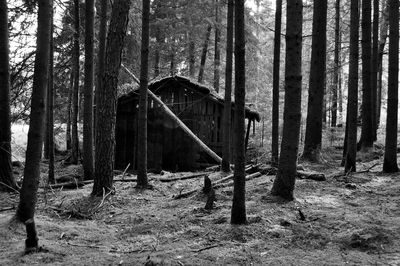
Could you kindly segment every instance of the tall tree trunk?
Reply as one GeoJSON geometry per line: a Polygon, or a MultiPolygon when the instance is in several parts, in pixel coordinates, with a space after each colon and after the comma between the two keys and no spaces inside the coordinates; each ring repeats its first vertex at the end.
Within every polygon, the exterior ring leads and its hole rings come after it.
{"type": "Polygon", "coordinates": [[[94,0],[86,0],[85,5],[85,67],[84,102],[83,133],[83,158],[84,180],[93,180],[94,165],[93,156],[93,98],[94,76],[94,6],[94,0]]]}
{"type": "Polygon", "coordinates": [[[55,184],[54,167],[54,159],[55,161],[54,154],[54,37],[53,39],[54,25],[53,23],[54,19],[54,14],[52,10],[51,21],[50,45],[49,66],[49,75],[47,91],[47,134],[46,138],[48,139],[47,143],[48,147],[48,160],[49,158],[48,183],[50,184],[55,184]]]}
{"type": "Polygon", "coordinates": [[[331,126],[336,128],[337,122],[338,97],[339,80],[340,64],[339,65],[340,59],[340,0],[336,0],[335,7],[335,40],[334,63],[334,68],[332,90],[332,95],[331,118],[331,126]]]}
{"type": "Polygon", "coordinates": [[[279,94],[280,72],[280,60],[281,30],[282,4],[282,0],[276,0],[275,22],[274,45],[273,73],[273,91],[272,114],[272,146],[271,144],[272,151],[272,155],[271,162],[274,166],[278,164],[279,148],[279,94]]]}
{"type": "Polygon", "coordinates": [[[302,76],[301,60],[302,56],[302,18],[303,0],[294,0],[287,3],[286,50],[285,73],[285,94],[284,113],[283,132],[279,162],[278,172],[272,188],[271,193],[289,200],[293,200],[293,194],[297,169],[297,161],[300,131],[301,111],[301,98],[302,76]]]}
{"type": "Polygon", "coordinates": [[[215,34],[214,63],[214,88],[217,93],[219,92],[220,74],[220,47],[219,49],[220,41],[220,17],[219,13],[220,11],[219,0],[214,0],[215,2],[215,25],[214,30],[215,28],[215,34]]]}
{"type": "Polygon", "coordinates": [[[224,110],[223,129],[223,149],[221,169],[225,172],[230,172],[231,143],[231,101],[232,87],[233,55],[233,39],[234,7],[234,0],[228,0],[227,21],[227,30],[226,59],[225,82],[224,110]]]}
{"type": "Polygon", "coordinates": [[[147,99],[148,77],[148,66],[149,44],[149,27],[150,5],[150,0],[143,0],[142,15],[142,32],[141,55],[140,85],[139,111],[138,132],[138,145],[137,150],[140,155],[138,158],[137,188],[146,189],[149,185],[147,175],[147,111],[148,103],[147,99]]]}
{"type": "Polygon", "coordinates": [[[73,61],[73,65],[72,66],[74,74],[74,81],[72,97],[72,108],[71,131],[71,146],[72,144],[71,163],[74,164],[78,164],[79,150],[78,122],[79,98],[79,44],[80,28],[79,5],[79,0],[74,0],[74,36],[73,53],[72,57],[73,61]]]}
{"type": "Polygon", "coordinates": [[[212,26],[210,23],[207,28],[207,29],[203,45],[203,49],[202,50],[200,66],[198,80],[199,83],[203,83],[204,73],[205,64],[207,56],[208,49],[208,45],[211,33],[212,26]]]}
{"type": "Polygon", "coordinates": [[[372,148],[373,144],[372,109],[372,98],[371,75],[371,0],[362,0],[362,39],[361,43],[362,51],[362,92],[363,90],[362,99],[362,127],[360,143],[361,149],[366,150],[372,148]]]}
{"type": "Polygon", "coordinates": [[[112,190],[115,148],[115,131],[116,115],[117,95],[118,75],[121,64],[122,54],[128,21],[128,17],[131,0],[114,0],[106,46],[106,55],[104,76],[102,80],[101,85],[98,89],[98,104],[96,108],[96,119],[97,127],[95,142],[95,177],[92,195],[101,196],[105,193],[112,190]],[[101,130],[98,129],[101,124],[101,130]]]}
{"type": "Polygon", "coordinates": [[[357,123],[358,101],[358,72],[359,50],[358,44],[359,34],[359,0],[351,0],[350,30],[350,48],[349,67],[348,90],[347,115],[346,120],[346,131],[347,139],[345,143],[347,152],[346,151],[345,168],[346,172],[352,171],[356,172],[356,163],[357,141],[357,123]]]}
{"type": "Polygon", "coordinates": [[[11,130],[10,107],[10,85],[9,62],[9,49],[8,26],[8,15],[7,0],[0,0],[0,59],[1,57],[0,63],[0,121],[0,182],[6,185],[0,184],[0,190],[8,191],[17,188],[12,170],[11,157],[11,130]]]}
{"type": "Polygon", "coordinates": [[[377,131],[378,127],[377,120],[377,92],[378,58],[379,34],[379,0],[373,0],[374,13],[373,14],[373,25],[372,34],[373,38],[372,43],[372,58],[371,65],[372,63],[371,76],[371,88],[372,100],[371,98],[372,104],[372,129],[373,141],[377,141],[377,131]]]}
{"type": "Polygon", "coordinates": [[[38,239],[33,221],[37,197],[37,193],[40,176],[40,162],[43,144],[46,110],[46,96],[49,60],[52,5],[52,0],[38,0],[38,17],[37,40],[33,83],[31,105],[30,124],[28,134],[28,140],[26,154],[26,160],[24,172],[24,177],[20,194],[20,200],[16,214],[19,221],[25,223],[27,227],[27,238],[25,242],[25,247],[27,252],[38,250],[38,239]]]}
{"type": "Polygon", "coordinates": [[[70,88],[68,92],[67,114],[66,133],[66,149],[69,150],[72,148],[72,143],[71,145],[72,139],[71,133],[72,115],[72,100],[74,79],[74,75],[73,71],[71,71],[70,76],[70,88]]]}
{"type": "Polygon", "coordinates": [[[398,112],[398,84],[399,80],[398,76],[399,68],[399,0],[389,0],[389,57],[388,96],[386,129],[385,148],[383,171],[387,173],[398,172],[399,170],[397,163],[397,156],[398,112]]]}
{"type": "MultiPolygon", "coordinates": [[[[94,100],[96,109],[98,105],[99,93],[99,89],[102,85],[102,78],[104,77],[105,67],[106,42],[107,34],[107,25],[108,1],[99,0],[100,2],[100,10],[99,15],[100,19],[99,32],[98,43],[99,41],[99,48],[97,58],[97,68],[96,87],[95,91],[94,100]]],[[[93,112],[94,117],[93,121],[94,131],[93,129],[94,134],[93,136],[95,142],[95,138],[97,129],[96,124],[97,126],[97,121],[96,112],[93,112]]]]}
{"type": "Polygon", "coordinates": [[[235,57],[235,121],[234,125],[235,129],[234,141],[235,147],[235,155],[234,160],[235,164],[234,175],[233,199],[231,213],[231,224],[244,224],[247,220],[246,216],[245,193],[245,147],[244,138],[245,130],[244,132],[245,124],[245,83],[245,38],[244,5],[244,0],[235,0],[235,51],[234,49],[235,57]]]}
{"type": "Polygon", "coordinates": [[[377,105],[376,116],[377,114],[376,122],[378,126],[380,123],[381,106],[382,96],[382,86],[383,64],[383,59],[384,49],[386,44],[386,40],[388,35],[388,18],[389,6],[387,2],[388,1],[384,1],[382,5],[382,11],[380,31],[380,36],[378,54],[378,70],[377,93],[377,105]]]}
{"type": "Polygon", "coordinates": [[[305,140],[304,149],[302,157],[305,159],[312,161],[319,161],[320,157],[321,144],[322,140],[322,119],[324,99],[326,68],[326,35],[327,13],[327,0],[314,1],[313,23],[312,46],[311,64],[310,71],[309,86],[308,107],[305,140]]]}

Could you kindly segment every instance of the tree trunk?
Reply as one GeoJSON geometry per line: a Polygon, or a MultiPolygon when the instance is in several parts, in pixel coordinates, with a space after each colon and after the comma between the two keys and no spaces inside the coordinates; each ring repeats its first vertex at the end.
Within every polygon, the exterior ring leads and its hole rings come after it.
{"type": "MultiPolygon", "coordinates": [[[[94,99],[96,108],[98,105],[99,93],[99,89],[101,86],[105,70],[105,63],[106,45],[107,29],[107,25],[108,1],[100,1],[100,11],[99,15],[100,19],[99,32],[98,43],[99,41],[99,48],[97,58],[97,69],[96,86],[94,99]]],[[[95,140],[95,133],[97,130],[96,126],[97,122],[96,112],[93,112],[94,118],[93,124],[94,128],[93,132],[94,142],[95,140]]]]}
{"type": "Polygon", "coordinates": [[[114,163],[116,110],[117,100],[117,95],[118,75],[121,64],[122,53],[128,20],[130,4],[131,0],[114,0],[106,46],[105,70],[101,85],[98,89],[98,104],[96,108],[97,128],[95,142],[95,177],[92,195],[97,196],[101,196],[105,193],[112,190],[114,163]],[[101,130],[99,130],[99,125],[101,125],[101,130]]]}
{"type": "Polygon", "coordinates": [[[28,134],[28,140],[26,154],[26,160],[24,172],[24,177],[20,194],[20,200],[16,214],[19,221],[26,223],[28,237],[26,241],[26,251],[38,250],[38,244],[35,227],[33,221],[40,175],[40,162],[43,144],[46,109],[46,94],[48,74],[50,43],[52,4],[52,0],[38,0],[38,17],[37,40],[33,83],[31,105],[30,124],[28,134]]]}
{"type": "Polygon", "coordinates": [[[320,157],[322,137],[322,119],[324,99],[326,68],[326,35],[327,13],[327,0],[314,1],[313,23],[312,44],[311,66],[310,71],[309,86],[308,107],[305,140],[304,149],[302,157],[305,159],[312,161],[319,161],[320,157]]]}
{"type": "Polygon", "coordinates": [[[223,120],[223,143],[222,160],[221,167],[222,171],[226,172],[230,172],[231,150],[231,101],[232,87],[233,55],[233,34],[234,12],[234,0],[228,0],[227,22],[226,57],[225,83],[224,109],[223,120]]]}
{"type": "Polygon", "coordinates": [[[235,121],[234,125],[235,129],[234,141],[235,153],[234,161],[235,165],[234,174],[234,178],[233,199],[231,213],[231,224],[245,224],[247,221],[246,215],[245,194],[245,151],[244,138],[245,130],[244,132],[245,124],[245,83],[245,43],[244,0],[235,0],[235,51],[234,49],[235,57],[235,121]]]}
{"type": "Polygon", "coordinates": [[[362,127],[360,143],[361,149],[366,150],[373,147],[372,107],[371,67],[371,0],[362,0],[362,39],[361,43],[362,51],[362,92],[363,90],[362,99],[362,127]]]}
{"type": "Polygon", "coordinates": [[[83,139],[83,158],[84,180],[93,180],[94,165],[93,156],[93,98],[94,76],[94,6],[94,0],[86,0],[85,5],[85,73],[84,96],[83,139]]]}
{"type": "Polygon", "coordinates": [[[201,58],[199,73],[198,80],[199,83],[203,83],[204,70],[205,66],[206,59],[207,57],[208,45],[211,33],[212,26],[210,23],[207,28],[202,51],[201,58]]]}
{"type": "Polygon", "coordinates": [[[54,19],[54,14],[52,11],[51,20],[50,46],[49,65],[49,75],[47,93],[47,106],[48,104],[47,111],[47,136],[44,137],[48,139],[47,143],[48,147],[49,171],[48,169],[48,184],[55,184],[54,169],[54,127],[54,39],[53,37],[54,27],[53,23],[54,19]]]}
{"type": "Polygon", "coordinates": [[[278,172],[273,185],[271,193],[289,200],[293,200],[293,194],[297,169],[297,161],[299,141],[301,114],[301,98],[302,76],[301,68],[302,48],[302,16],[303,0],[294,0],[288,2],[287,7],[286,46],[285,79],[285,96],[284,113],[283,134],[282,138],[278,172]]]}
{"type": "Polygon", "coordinates": [[[215,0],[215,28],[214,26],[215,31],[215,35],[214,64],[214,88],[217,93],[219,92],[220,74],[220,47],[219,49],[220,41],[220,14],[219,16],[220,9],[219,4],[219,0],[215,0]]]}
{"type": "Polygon", "coordinates": [[[346,128],[347,140],[345,144],[347,148],[345,163],[345,172],[354,171],[355,173],[356,169],[357,135],[357,123],[358,101],[358,73],[359,49],[358,45],[359,33],[359,0],[351,0],[350,30],[350,48],[349,67],[348,90],[347,115],[346,118],[346,128]]]}
{"type": "Polygon", "coordinates": [[[377,114],[376,122],[378,126],[380,123],[381,104],[382,98],[382,86],[383,64],[383,59],[384,49],[386,42],[386,41],[388,34],[388,18],[389,6],[385,0],[382,6],[382,10],[380,36],[378,54],[378,66],[377,97],[377,111],[376,116],[377,114]]]}
{"type": "Polygon", "coordinates": [[[72,58],[73,60],[72,67],[74,74],[74,78],[72,98],[72,105],[71,134],[71,143],[72,147],[71,160],[70,162],[73,164],[78,164],[79,148],[78,125],[79,98],[79,45],[80,28],[79,7],[79,0],[74,0],[74,36],[73,53],[72,58]]]}
{"type": "Polygon", "coordinates": [[[377,86],[378,64],[378,48],[379,42],[378,44],[379,39],[378,34],[379,36],[379,0],[373,0],[374,13],[373,14],[373,28],[372,33],[373,37],[372,44],[372,59],[371,78],[372,110],[372,133],[373,141],[377,141],[377,131],[378,127],[377,120],[377,86]]]}
{"type": "Polygon", "coordinates": [[[17,188],[12,170],[11,157],[11,130],[10,107],[10,85],[9,62],[9,49],[8,26],[8,15],[7,0],[0,0],[0,58],[3,58],[0,62],[0,120],[0,181],[7,186],[0,185],[0,190],[10,191],[17,188]]]}
{"type": "Polygon", "coordinates": [[[331,126],[336,128],[337,124],[337,120],[338,98],[339,79],[340,65],[340,29],[340,0],[336,0],[335,9],[335,39],[334,62],[334,68],[332,90],[332,95],[331,118],[331,126]]]}
{"type": "Polygon", "coordinates": [[[399,0],[389,0],[389,58],[388,95],[387,99],[388,103],[387,108],[386,136],[385,141],[385,149],[383,171],[387,173],[398,172],[399,170],[397,163],[397,151],[398,117],[398,89],[399,53],[399,0]]]}
{"type": "Polygon", "coordinates": [[[138,144],[137,150],[140,155],[138,158],[137,188],[146,189],[149,185],[147,175],[147,111],[148,103],[147,99],[148,79],[148,65],[149,43],[149,27],[150,5],[150,0],[143,0],[142,15],[142,32],[141,55],[140,85],[139,113],[138,130],[138,144]]]}
{"type": "Polygon", "coordinates": [[[272,151],[272,155],[271,162],[275,167],[278,163],[279,149],[279,94],[280,72],[280,54],[281,36],[281,32],[282,0],[277,0],[276,3],[274,43],[274,48],[273,71],[273,91],[272,114],[272,146],[271,144],[272,151]]]}
{"type": "Polygon", "coordinates": [[[69,150],[72,148],[72,143],[71,145],[72,140],[71,133],[72,107],[72,101],[73,89],[74,79],[74,75],[73,71],[71,71],[70,78],[70,89],[68,92],[68,100],[67,109],[68,115],[67,113],[66,134],[66,149],[69,150]]]}

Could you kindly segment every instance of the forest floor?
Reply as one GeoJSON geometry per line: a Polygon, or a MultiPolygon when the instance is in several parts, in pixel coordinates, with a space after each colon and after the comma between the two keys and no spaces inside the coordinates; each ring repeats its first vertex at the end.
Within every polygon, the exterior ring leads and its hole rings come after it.
{"type": "MultiPolygon", "coordinates": [[[[96,198],[91,198],[92,183],[78,189],[40,189],[35,221],[37,225],[42,252],[27,255],[23,254],[25,234],[24,227],[12,220],[18,201],[18,194],[0,192],[0,265],[146,265],[187,265],[400,265],[400,185],[399,174],[381,174],[381,159],[373,158],[358,164],[358,173],[347,175],[336,175],[344,169],[339,167],[341,151],[337,151],[332,148],[324,153],[330,159],[322,164],[302,163],[303,167],[326,174],[328,180],[320,182],[306,179],[296,179],[295,201],[284,202],[269,194],[274,176],[263,175],[246,182],[246,204],[248,219],[248,225],[236,226],[229,224],[232,198],[232,186],[217,189],[214,210],[208,211],[204,210],[206,198],[201,192],[203,178],[161,183],[160,178],[173,178],[191,173],[166,173],[162,176],[150,175],[153,190],[136,190],[134,182],[115,182],[115,195],[96,198]],[[172,197],[197,187],[200,191],[187,198],[176,199],[172,197]]],[[[81,170],[71,166],[63,166],[58,162],[57,169],[58,176],[81,170]]],[[[220,178],[221,174],[216,172],[209,175],[212,180],[220,178]]],[[[43,179],[47,176],[45,163],[43,165],[43,179]]]]}

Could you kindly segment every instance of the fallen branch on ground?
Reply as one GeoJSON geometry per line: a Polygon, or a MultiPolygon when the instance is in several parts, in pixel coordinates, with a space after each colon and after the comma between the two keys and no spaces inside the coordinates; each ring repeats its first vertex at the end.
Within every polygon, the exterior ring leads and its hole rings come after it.
{"type": "Polygon", "coordinates": [[[297,177],[301,179],[309,179],[317,181],[326,181],[326,178],[324,174],[315,172],[309,172],[297,170],[297,177]]]}
{"type": "Polygon", "coordinates": [[[0,208],[0,212],[2,212],[15,209],[15,206],[11,206],[9,207],[5,207],[1,209],[0,208]]]}
{"type": "MultiPolygon", "coordinates": [[[[213,188],[215,189],[231,186],[235,183],[233,181],[228,183],[222,183],[233,178],[233,174],[232,174],[214,183],[213,188]]],[[[201,190],[201,189],[196,188],[196,189],[191,190],[180,194],[174,197],[174,199],[179,199],[188,197],[193,194],[201,190]]],[[[245,179],[247,181],[253,179],[262,175],[260,172],[257,172],[246,176],[245,179]]]]}
{"type": "Polygon", "coordinates": [[[155,178],[155,180],[157,180],[161,182],[170,182],[182,180],[192,179],[204,176],[208,174],[204,172],[200,173],[197,173],[184,176],[173,178],[155,178]]]}
{"type": "MultiPolygon", "coordinates": [[[[214,189],[216,189],[232,186],[234,185],[234,181],[232,181],[227,183],[214,185],[214,189]]],[[[245,179],[245,181],[248,181],[258,177],[262,175],[260,172],[257,172],[246,176],[245,179]]]]}

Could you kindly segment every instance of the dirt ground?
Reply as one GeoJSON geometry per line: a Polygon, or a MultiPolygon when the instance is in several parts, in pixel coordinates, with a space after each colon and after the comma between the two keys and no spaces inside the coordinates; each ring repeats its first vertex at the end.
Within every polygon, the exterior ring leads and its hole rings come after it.
{"type": "MultiPolygon", "coordinates": [[[[232,197],[232,187],[217,189],[215,208],[209,212],[203,209],[207,197],[201,194],[202,178],[170,182],[159,182],[159,175],[150,175],[154,189],[142,191],[135,189],[133,182],[115,182],[116,193],[103,198],[90,198],[91,184],[72,190],[61,189],[49,190],[40,189],[36,217],[36,223],[43,252],[27,255],[23,255],[25,234],[24,227],[12,221],[18,201],[18,194],[0,193],[0,265],[239,265],[400,265],[400,185],[399,174],[381,174],[380,159],[358,164],[359,173],[346,176],[334,175],[341,170],[338,160],[331,160],[323,164],[302,164],[307,169],[322,172],[327,175],[327,180],[321,182],[305,179],[296,180],[295,201],[285,202],[269,195],[274,176],[264,175],[247,182],[246,187],[248,225],[234,226],[229,223],[232,197]],[[173,196],[197,187],[200,192],[188,198],[174,199],[173,196]]],[[[168,178],[186,175],[190,173],[166,173],[161,177],[168,178]]],[[[219,172],[210,174],[212,181],[222,177],[219,172]]],[[[58,175],[72,170],[59,166],[58,175]]]]}

